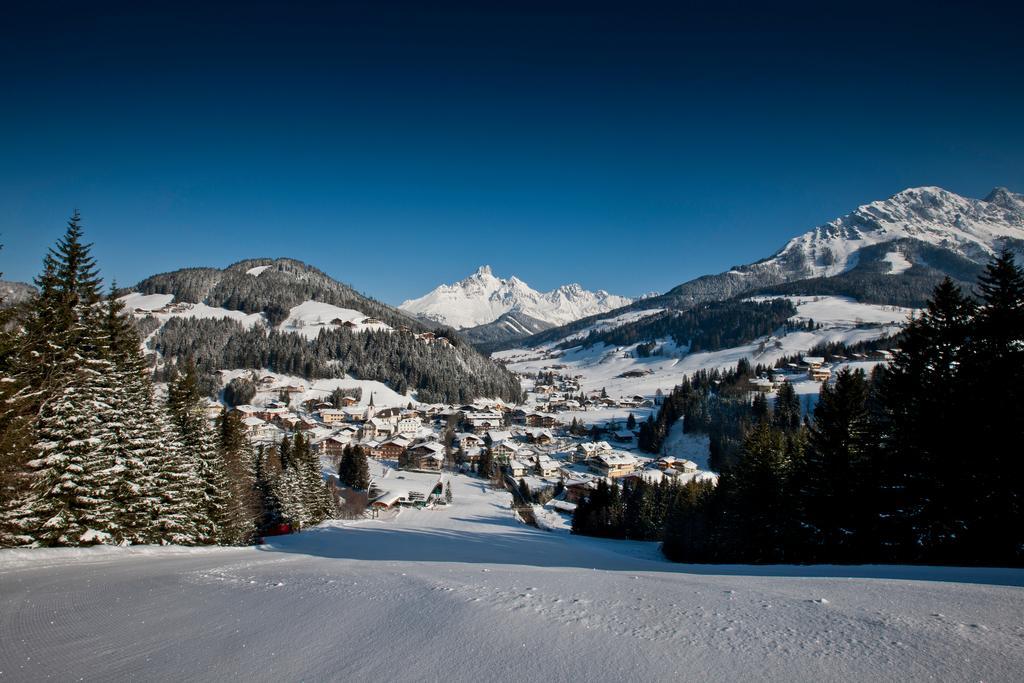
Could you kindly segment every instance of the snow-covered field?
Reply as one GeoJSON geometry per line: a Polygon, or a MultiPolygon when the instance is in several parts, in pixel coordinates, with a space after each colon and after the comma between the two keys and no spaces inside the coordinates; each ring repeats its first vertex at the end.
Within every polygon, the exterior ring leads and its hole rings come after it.
{"type": "Polygon", "coordinates": [[[13,681],[84,680],[509,680],[952,680],[1016,681],[1024,667],[1024,570],[892,567],[697,566],[662,561],[654,544],[587,539],[532,529],[513,520],[508,493],[485,490],[478,480],[456,476],[453,506],[431,510],[405,510],[388,521],[336,522],[256,548],[224,549],[170,548],[0,551],[0,678],[13,681]]]}
{"type": "MultiPolygon", "coordinates": [[[[812,331],[796,331],[764,338],[745,345],[715,351],[689,354],[678,352],[644,358],[635,357],[634,347],[610,347],[600,343],[590,348],[574,347],[563,351],[554,349],[554,344],[532,349],[513,349],[492,354],[495,358],[508,363],[509,369],[521,373],[535,373],[554,365],[566,366],[559,372],[582,376],[580,383],[583,391],[606,389],[610,396],[653,395],[659,389],[667,393],[686,376],[702,369],[731,369],[743,357],[754,363],[773,364],[781,357],[803,353],[820,343],[833,342],[857,343],[895,334],[907,320],[913,309],[859,303],[849,298],[828,296],[790,296],[797,308],[793,321],[802,322],[812,320],[823,327],[812,331]],[[645,373],[640,376],[622,377],[627,373],[645,373]]],[[[820,385],[811,383],[802,389],[816,394],[820,385]]],[[[671,349],[674,345],[668,340],[661,340],[671,349]]]]}
{"type": "Polygon", "coordinates": [[[221,371],[220,375],[223,386],[235,378],[255,376],[259,378],[270,376],[276,379],[275,383],[259,389],[253,403],[263,405],[269,400],[274,400],[278,398],[281,388],[288,386],[301,387],[306,391],[290,395],[290,405],[299,405],[309,399],[328,399],[335,389],[361,389],[362,393],[358,406],[367,406],[372,395],[375,407],[404,407],[415,400],[409,395],[399,394],[384,383],[373,380],[361,380],[348,377],[344,378],[308,379],[298,376],[276,373],[265,370],[237,369],[221,371]]]}

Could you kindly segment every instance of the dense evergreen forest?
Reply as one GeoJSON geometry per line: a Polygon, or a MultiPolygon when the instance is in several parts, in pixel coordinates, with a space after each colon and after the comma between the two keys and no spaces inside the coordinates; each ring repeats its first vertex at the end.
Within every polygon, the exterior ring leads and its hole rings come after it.
{"type": "MultiPolygon", "coordinates": [[[[309,299],[363,312],[394,327],[416,332],[427,329],[420,323],[341,284],[315,268],[291,259],[254,259],[240,262],[225,269],[189,268],[154,276],[140,282],[135,289],[143,293],[173,294],[179,302],[200,303],[248,313],[263,313],[268,324],[246,328],[232,319],[171,318],[149,342],[152,348],[174,363],[161,372],[173,374],[177,365],[191,358],[200,370],[203,390],[214,391],[220,388],[213,377],[219,369],[260,368],[310,379],[349,376],[386,383],[398,393],[415,390],[420,401],[462,403],[483,396],[519,402],[522,394],[518,381],[509,371],[477,353],[452,330],[439,328],[434,331],[452,341],[452,347],[424,343],[411,334],[376,331],[356,333],[347,329],[324,329],[313,341],[274,328],[286,319],[291,308],[309,299]],[[246,272],[254,268],[266,268],[256,277],[246,272]]],[[[149,335],[160,325],[151,315],[135,322],[141,336],[149,335]]]]}
{"type": "Polygon", "coordinates": [[[311,379],[349,376],[383,382],[399,393],[415,390],[419,400],[426,402],[465,403],[482,396],[518,402],[523,397],[519,381],[512,373],[477,353],[457,337],[452,336],[452,346],[425,343],[413,335],[383,331],[352,332],[347,329],[323,329],[312,341],[293,333],[274,330],[258,325],[247,329],[232,319],[173,318],[149,342],[154,349],[177,365],[191,358],[207,377],[224,368],[265,368],[272,371],[311,379]]]}
{"type": "Polygon", "coordinates": [[[44,258],[42,274],[36,279],[37,297],[4,311],[0,337],[0,546],[69,546],[103,544],[248,544],[270,525],[283,522],[302,528],[334,514],[335,503],[321,476],[319,462],[302,436],[258,453],[249,445],[237,413],[222,414],[215,430],[209,427],[194,365],[183,363],[169,384],[166,400],[156,396],[134,327],[113,295],[101,297],[98,271],[75,214],[64,236],[44,258]]]}
{"type": "Polygon", "coordinates": [[[801,421],[799,403],[792,391],[781,390],[772,407],[760,394],[752,401],[739,395],[750,366],[720,376],[698,375],[672,392],[661,411],[666,415],[647,422],[647,445],[654,448],[675,417],[685,416],[687,430],[708,431],[718,446],[719,485],[652,486],[638,483],[603,488],[577,510],[576,532],[624,538],[661,539],[668,558],[684,562],[857,563],[874,562],[1009,565],[1024,565],[1024,467],[1018,446],[1024,437],[1024,273],[1007,251],[991,261],[979,278],[975,297],[966,296],[952,280],[944,280],[934,291],[925,311],[907,327],[893,363],[875,368],[871,375],[845,369],[823,387],[812,415],[801,421]]]}
{"type": "MultiPolygon", "coordinates": [[[[690,352],[711,351],[747,343],[756,338],[770,334],[786,323],[789,318],[796,315],[796,309],[790,300],[779,299],[761,302],[741,301],[737,300],[702,304],[685,311],[668,311],[650,316],[607,331],[591,331],[581,343],[585,348],[600,343],[612,346],[625,346],[658,339],[670,338],[678,346],[688,348],[690,352]]],[[[559,348],[567,348],[581,344],[577,339],[560,344],[559,348]]]]}

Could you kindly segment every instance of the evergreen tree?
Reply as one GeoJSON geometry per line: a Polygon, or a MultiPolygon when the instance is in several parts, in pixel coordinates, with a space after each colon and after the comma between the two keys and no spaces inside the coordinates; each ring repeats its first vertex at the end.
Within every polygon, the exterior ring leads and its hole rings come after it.
{"type": "Polygon", "coordinates": [[[844,369],[836,375],[835,384],[823,383],[808,435],[807,450],[799,471],[797,500],[813,558],[819,561],[851,561],[867,542],[864,536],[864,517],[871,508],[872,496],[870,489],[874,483],[870,477],[872,448],[867,406],[868,388],[863,371],[844,369]]]}
{"type": "Polygon", "coordinates": [[[230,495],[231,507],[226,517],[224,532],[226,542],[242,544],[251,542],[255,534],[260,513],[259,497],[255,469],[255,455],[246,435],[240,414],[236,411],[224,410],[217,419],[218,454],[226,473],[230,495]]]}
{"type": "Polygon", "coordinates": [[[886,522],[882,534],[887,546],[913,552],[888,559],[918,562],[931,553],[947,553],[964,538],[964,519],[978,492],[968,490],[973,482],[962,477],[959,461],[972,446],[972,437],[963,429],[962,420],[971,412],[963,386],[963,362],[970,340],[974,306],[947,277],[936,289],[924,313],[909,324],[902,341],[900,350],[881,382],[883,418],[879,423],[879,445],[887,454],[880,473],[884,484],[882,505],[886,522]]]}
{"type": "Polygon", "coordinates": [[[1003,251],[988,264],[978,283],[978,294],[981,300],[963,362],[963,389],[967,405],[960,418],[972,426],[972,452],[977,454],[964,481],[972,505],[965,510],[968,528],[964,536],[964,551],[955,553],[991,563],[1021,563],[1024,559],[1024,463],[1016,446],[1024,442],[1024,292],[1024,272],[1008,251],[1003,251]]]}
{"type": "Polygon", "coordinates": [[[206,517],[199,522],[199,531],[205,542],[218,543],[233,543],[229,529],[232,525],[231,519],[235,502],[232,498],[225,465],[218,452],[216,440],[207,423],[195,365],[187,362],[185,369],[168,387],[168,407],[184,452],[194,465],[201,487],[199,492],[206,517]]]}
{"type": "Polygon", "coordinates": [[[772,422],[774,426],[785,431],[793,431],[800,427],[801,418],[801,412],[799,399],[791,383],[787,381],[782,383],[777,391],[772,418],[772,422]]]}

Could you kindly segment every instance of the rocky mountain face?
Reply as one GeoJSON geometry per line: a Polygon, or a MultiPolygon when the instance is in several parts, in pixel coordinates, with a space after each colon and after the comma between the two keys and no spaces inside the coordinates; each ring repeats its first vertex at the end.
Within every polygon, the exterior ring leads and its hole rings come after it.
{"type": "MultiPolygon", "coordinates": [[[[999,187],[982,199],[967,198],[935,186],[909,188],[887,199],[868,203],[841,217],[795,237],[773,255],[755,263],[735,267],[723,273],[703,276],[679,285],[664,294],[625,306],[621,312],[643,307],[686,310],[696,305],[751,294],[826,294],[850,296],[865,303],[919,306],[927,299],[935,285],[947,275],[969,289],[991,255],[1004,248],[1024,259],[1024,196],[999,187]]],[[[536,334],[523,342],[529,344],[546,343],[591,325],[602,316],[592,316],[536,334]]]]}
{"type": "Polygon", "coordinates": [[[632,303],[633,299],[611,294],[602,290],[592,292],[576,284],[564,285],[548,292],[538,292],[517,277],[503,278],[496,277],[489,266],[483,266],[467,278],[450,285],[442,285],[422,297],[403,302],[398,308],[421,319],[433,321],[462,330],[465,337],[474,342],[522,337],[552,327],[568,323],[584,317],[609,311],[632,303]]]}

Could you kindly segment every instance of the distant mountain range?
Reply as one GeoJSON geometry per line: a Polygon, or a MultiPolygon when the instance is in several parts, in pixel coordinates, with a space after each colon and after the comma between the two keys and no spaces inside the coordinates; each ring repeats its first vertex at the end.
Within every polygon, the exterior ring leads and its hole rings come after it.
{"type": "Polygon", "coordinates": [[[938,187],[927,186],[907,189],[883,200],[863,205],[848,214],[797,236],[770,257],[748,265],[735,266],[728,271],[687,281],[662,295],[633,302],[613,313],[594,315],[517,340],[480,345],[487,350],[506,348],[513,343],[534,346],[559,340],[595,324],[603,318],[643,309],[661,309],[668,312],[687,310],[701,304],[757,294],[845,295],[866,303],[919,306],[926,301],[935,285],[947,274],[969,291],[990,256],[1005,247],[1024,260],[1024,196],[997,187],[982,200],[964,197],[938,187]]]}
{"type": "Polygon", "coordinates": [[[603,290],[592,292],[576,284],[563,285],[549,292],[538,292],[517,277],[501,278],[494,275],[490,267],[485,265],[468,277],[450,285],[441,285],[422,297],[405,301],[400,305],[400,309],[421,319],[443,324],[461,330],[463,335],[473,343],[518,338],[589,316],[606,312],[632,303],[635,299],[611,294],[603,290]]]}

